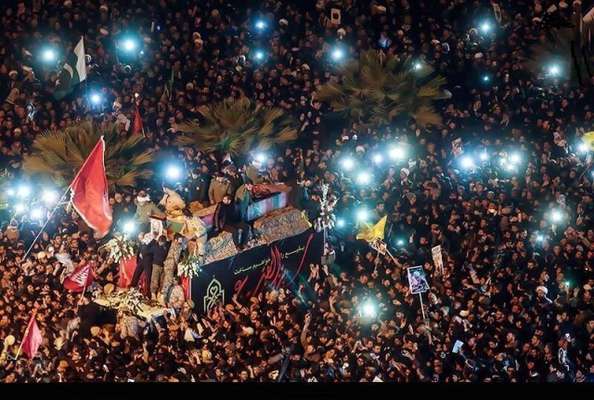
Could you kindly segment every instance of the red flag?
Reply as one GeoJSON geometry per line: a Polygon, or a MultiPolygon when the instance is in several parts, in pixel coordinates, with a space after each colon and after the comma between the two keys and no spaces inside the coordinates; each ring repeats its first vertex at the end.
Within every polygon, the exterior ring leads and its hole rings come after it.
{"type": "Polygon", "coordinates": [[[136,106],[135,111],[134,119],[133,123],[132,134],[137,134],[141,133],[144,135],[143,121],[142,120],[139,110],[138,106],[136,106]]]}
{"type": "Polygon", "coordinates": [[[25,333],[22,344],[22,350],[30,359],[34,358],[41,344],[43,339],[39,328],[36,322],[35,317],[36,313],[34,312],[30,320],[25,333]]]}
{"type": "Polygon", "coordinates": [[[183,287],[186,300],[191,298],[191,292],[190,290],[191,286],[191,282],[190,278],[186,276],[182,276],[181,279],[181,286],[183,287]]]}
{"type": "Polygon", "coordinates": [[[64,280],[63,286],[67,289],[74,292],[81,292],[92,283],[94,278],[90,263],[86,263],[83,265],[78,267],[68,276],[64,280]]]}
{"type": "Polygon", "coordinates": [[[96,231],[98,237],[103,237],[108,233],[112,223],[112,212],[108,198],[108,187],[104,161],[105,143],[102,136],[88,157],[74,179],[70,187],[72,191],[72,196],[71,200],[75,209],[90,228],[96,231]]]}
{"type": "Polygon", "coordinates": [[[137,261],[136,256],[124,259],[121,259],[119,263],[119,277],[118,286],[122,288],[126,288],[130,286],[131,281],[137,265],[137,261]]]}

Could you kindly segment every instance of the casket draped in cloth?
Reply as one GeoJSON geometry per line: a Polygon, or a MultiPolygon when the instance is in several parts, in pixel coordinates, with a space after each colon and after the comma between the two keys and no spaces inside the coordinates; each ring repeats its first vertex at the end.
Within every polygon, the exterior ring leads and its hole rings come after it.
{"type": "Polygon", "coordinates": [[[210,239],[207,243],[205,247],[205,257],[204,264],[206,264],[221,260],[230,257],[235,256],[238,252],[237,248],[234,243],[233,238],[231,233],[224,231],[217,236],[210,239]]]}
{"type": "Polygon", "coordinates": [[[248,206],[247,216],[247,220],[252,221],[265,215],[273,211],[286,207],[288,204],[288,192],[277,192],[268,197],[256,200],[248,206]]]}
{"type": "Polygon", "coordinates": [[[311,224],[302,211],[289,207],[281,209],[272,211],[265,216],[255,221],[253,225],[255,233],[261,235],[264,239],[266,243],[271,243],[289,237],[298,235],[311,228],[311,224]]]}
{"type": "MultiPolygon", "coordinates": [[[[290,187],[283,185],[256,185],[259,189],[258,194],[262,195],[266,195],[266,197],[256,200],[248,206],[247,217],[248,221],[252,221],[263,216],[272,211],[286,207],[288,204],[288,192],[290,191],[290,187]],[[273,191],[277,191],[274,193],[270,193],[273,191]]],[[[214,222],[214,216],[217,204],[195,211],[193,215],[199,217],[206,226],[209,231],[212,229],[214,222]]],[[[170,223],[170,228],[175,232],[175,227],[173,223],[170,223]]]]}

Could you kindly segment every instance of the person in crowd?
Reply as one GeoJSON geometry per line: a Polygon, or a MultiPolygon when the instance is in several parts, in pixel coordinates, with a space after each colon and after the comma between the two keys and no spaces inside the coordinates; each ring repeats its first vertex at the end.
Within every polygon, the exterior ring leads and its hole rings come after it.
{"type": "Polygon", "coordinates": [[[209,199],[210,205],[214,205],[220,203],[223,199],[223,197],[229,193],[231,186],[230,181],[220,172],[214,174],[214,179],[211,180],[208,192],[209,199]]]}
{"type": "MultiPolygon", "coordinates": [[[[594,81],[587,76],[579,86],[550,76],[538,77],[520,59],[547,35],[548,10],[555,5],[555,16],[570,19],[578,2],[537,1],[477,2],[442,0],[439,7],[428,1],[353,2],[346,8],[332,2],[285,2],[274,0],[229,5],[223,0],[206,0],[197,5],[171,1],[145,2],[137,0],[42,2],[8,1],[2,2],[0,44],[0,166],[16,179],[23,175],[23,157],[30,152],[34,139],[46,131],[59,132],[86,117],[118,121],[123,136],[136,108],[134,93],[142,93],[140,109],[150,149],[167,151],[197,173],[181,185],[192,199],[218,207],[215,230],[228,227],[228,207],[250,198],[248,185],[235,187],[225,175],[220,152],[204,151],[200,143],[180,149],[173,144],[181,122],[199,117],[201,107],[244,93],[260,107],[279,107],[299,123],[298,139],[285,148],[271,148],[268,161],[257,166],[232,160],[254,185],[264,180],[305,184],[295,203],[313,219],[318,217],[322,183],[338,199],[334,213],[344,224],[328,231],[329,243],[338,243],[335,263],[304,265],[304,281],[290,288],[265,287],[252,295],[231,296],[202,315],[195,315],[175,272],[185,244],[179,235],[168,244],[158,298],[167,311],[163,317],[146,322],[129,310],[118,315],[96,307],[89,292],[83,298],[64,289],[63,280],[82,262],[97,262],[95,285],[112,294],[119,270],[83,233],[90,231],[76,215],[60,206],[47,230],[25,258],[33,230],[16,219],[0,220],[0,341],[0,382],[48,382],[205,381],[228,382],[594,382],[592,293],[594,285],[593,177],[587,155],[576,152],[575,145],[584,133],[594,130],[594,81]],[[451,97],[434,104],[441,123],[424,125],[404,115],[391,125],[378,128],[347,118],[334,118],[315,93],[322,84],[341,81],[341,68],[328,68],[332,42],[348,45],[351,58],[367,48],[418,59],[446,78],[451,97]],[[116,112],[97,113],[85,106],[84,90],[57,101],[49,96],[59,76],[53,68],[38,68],[33,50],[43,37],[65,50],[84,34],[89,78],[99,76],[112,93],[116,112]],[[335,164],[349,154],[357,168],[370,165],[373,154],[402,141],[412,148],[408,162],[388,162],[375,169],[373,185],[361,186],[335,164]],[[122,22],[146,20],[146,15],[159,15],[159,21],[136,24],[145,54],[130,65],[130,73],[117,64],[108,37],[121,31],[122,22]],[[393,254],[380,254],[354,238],[356,212],[365,205],[371,223],[387,215],[386,242],[393,254]],[[271,60],[255,65],[250,56],[253,24],[249,17],[258,10],[275,22],[260,37],[271,60]],[[15,357],[33,309],[43,338],[37,358],[15,357]],[[424,318],[416,296],[410,294],[405,268],[422,265],[430,288],[424,295],[424,318]],[[480,15],[492,15],[498,34],[490,36],[466,27],[480,15]],[[489,156],[476,170],[462,171],[458,164],[463,155],[473,155],[476,148],[489,156]],[[501,164],[500,155],[516,151],[523,157],[516,169],[501,164]],[[440,245],[444,268],[435,268],[429,249],[440,245]],[[550,223],[552,208],[563,210],[563,222],[550,223]],[[371,320],[362,315],[370,302],[377,312],[371,320]],[[335,7],[341,8],[341,22],[327,17],[335,7]]],[[[157,212],[145,187],[110,189],[115,220],[133,215],[146,233],[150,216],[157,212]]],[[[155,264],[154,245],[142,243],[134,283],[155,264]]]]}
{"type": "Polygon", "coordinates": [[[152,260],[152,271],[150,281],[150,287],[151,299],[156,300],[158,295],[163,287],[164,279],[164,264],[169,248],[165,235],[160,235],[158,239],[151,242],[152,260]]]}
{"type": "Polygon", "coordinates": [[[229,195],[225,195],[221,203],[218,204],[214,214],[214,219],[213,234],[217,235],[224,231],[231,233],[235,244],[242,249],[250,239],[250,234],[251,230],[250,226],[239,218],[238,209],[234,203],[232,197],[229,195]]]}
{"type": "Polygon", "coordinates": [[[153,250],[155,240],[152,233],[141,233],[138,236],[139,246],[138,255],[137,257],[138,263],[133,275],[131,282],[131,287],[136,287],[139,283],[141,276],[143,277],[142,287],[150,289],[155,252],[153,250]]]}

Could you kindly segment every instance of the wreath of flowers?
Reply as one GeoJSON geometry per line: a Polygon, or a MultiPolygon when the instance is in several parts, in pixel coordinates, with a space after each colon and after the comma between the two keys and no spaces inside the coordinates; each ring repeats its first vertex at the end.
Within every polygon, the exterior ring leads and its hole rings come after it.
{"type": "Polygon", "coordinates": [[[121,260],[133,257],[135,254],[134,243],[130,240],[124,236],[118,234],[100,248],[109,251],[109,257],[113,259],[116,264],[121,260]]]}
{"type": "Polygon", "coordinates": [[[199,256],[195,255],[189,255],[183,260],[179,262],[178,267],[178,275],[186,277],[190,279],[195,276],[198,276],[201,271],[199,267],[201,261],[199,256]]]}
{"type": "Polygon", "coordinates": [[[136,288],[130,288],[127,290],[120,290],[110,296],[106,297],[106,299],[108,302],[108,307],[117,309],[125,312],[134,314],[138,315],[141,311],[141,306],[145,299],[141,292],[136,288]]]}
{"type": "Polygon", "coordinates": [[[314,221],[314,225],[315,229],[319,232],[325,230],[329,230],[334,228],[336,219],[333,213],[334,204],[331,203],[328,198],[329,184],[322,184],[322,195],[320,201],[320,216],[314,221]]]}

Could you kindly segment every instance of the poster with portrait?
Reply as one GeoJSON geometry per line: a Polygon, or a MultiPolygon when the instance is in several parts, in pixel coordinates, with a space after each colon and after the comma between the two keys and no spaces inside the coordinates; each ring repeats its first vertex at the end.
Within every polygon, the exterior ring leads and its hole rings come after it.
{"type": "Polygon", "coordinates": [[[440,245],[433,247],[431,250],[433,262],[436,269],[436,273],[443,274],[443,259],[442,255],[441,246],[440,245]]]}
{"type": "Polygon", "coordinates": [[[422,266],[411,267],[407,268],[407,272],[410,290],[411,290],[411,294],[416,294],[423,293],[429,290],[429,286],[427,282],[425,273],[422,266]]]}
{"type": "Polygon", "coordinates": [[[463,143],[461,138],[458,138],[451,142],[452,150],[453,155],[456,157],[460,156],[463,152],[463,143]]]}

